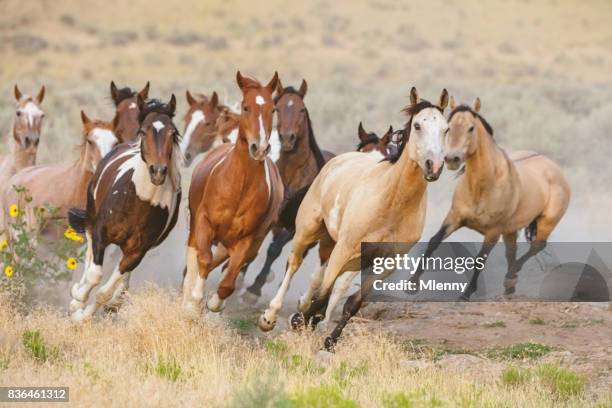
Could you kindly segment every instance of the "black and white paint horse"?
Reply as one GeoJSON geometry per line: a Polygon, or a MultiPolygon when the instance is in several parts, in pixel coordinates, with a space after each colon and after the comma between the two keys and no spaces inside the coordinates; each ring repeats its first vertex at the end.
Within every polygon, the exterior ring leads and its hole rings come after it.
{"type": "Polygon", "coordinates": [[[144,101],[142,97],[138,97],[139,118],[140,126],[136,141],[119,145],[103,159],[89,185],[86,210],[72,209],[69,214],[70,224],[75,230],[86,233],[88,245],[83,276],[72,288],[71,293],[73,299],[70,306],[73,321],[78,322],[90,317],[103,305],[120,306],[123,294],[127,289],[130,272],[137,267],[149,249],[158,245],[165,239],[176,224],[181,196],[179,165],[181,161],[180,148],[180,135],[172,120],[176,106],[176,100],[173,94],[168,104],[155,100],[144,101]],[[119,264],[107,281],[97,292],[93,303],[86,306],[91,290],[101,282],[105,248],[112,243],[121,248],[123,255],[119,264]]]}

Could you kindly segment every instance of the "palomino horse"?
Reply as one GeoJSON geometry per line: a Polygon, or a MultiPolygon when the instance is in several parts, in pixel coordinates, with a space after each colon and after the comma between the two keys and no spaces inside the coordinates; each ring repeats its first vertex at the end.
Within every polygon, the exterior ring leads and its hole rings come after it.
{"type": "Polygon", "coordinates": [[[358,135],[360,141],[357,147],[357,151],[367,153],[372,153],[372,155],[378,155],[381,160],[396,152],[396,147],[391,143],[393,136],[395,133],[392,126],[390,126],[386,133],[380,139],[375,132],[367,132],[363,127],[362,122],[359,122],[358,135]]]}
{"type": "Polygon", "coordinates": [[[277,73],[265,87],[253,79],[243,77],[238,71],[237,82],[243,94],[242,111],[240,118],[238,138],[235,145],[227,143],[212,150],[194,170],[189,196],[190,226],[187,253],[187,272],[183,285],[184,307],[198,313],[204,294],[204,285],[209,272],[230,257],[224,269],[218,289],[207,301],[207,308],[215,313],[221,310],[225,299],[234,292],[236,279],[241,269],[255,258],[262,241],[276,220],[283,196],[283,185],[277,167],[268,156],[274,106],[272,95],[278,80],[277,73]],[[218,245],[213,255],[211,250],[212,245],[218,245]]]}
{"type": "Polygon", "coordinates": [[[217,121],[220,115],[229,109],[225,106],[219,103],[218,96],[215,91],[210,98],[203,95],[196,95],[195,97],[188,91],[186,91],[186,98],[189,105],[189,108],[184,117],[185,124],[185,128],[181,145],[181,149],[184,159],[183,165],[188,168],[198,154],[206,152],[217,145],[223,142],[219,135],[218,125],[217,121]]]}
{"type": "Polygon", "coordinates": [[[9,153],[0,159],[0,186],[4,187],[10,177],[12,177],[17,171],[35,164],[38,147],[40,139],[42,120],[44,117],[44,113],[40,106],[45,96],[45,88],[43,85],[35,98],[21,93],[17,85],[14,86],[14,95],[17,102],[15,116],[12,131],[8,141],[9,147],[9,153]]]}
{"type": "Polygon", "coordinates": [[[81,110],[81,118],[83,126],[82,142],[80,146],[80,157],[75,162],[66,164],[44,165],[29,167],[20,171],[9,180],[8,185],[4,188],[3,201],[3,210],[6,214],[10,205],[17,202],[18,195],[13,186],[25,187],[32,200],[27,203],[19,203],[21,207],[26,209],[26,219],[30,228],[37,229],[43,226],[35,224],[41,219],[41,215],[34,214],[34,207],[43,208],[49,206],[59,210],[53,214],[44,214],[59,219],[67,219],[69,208],[85,208],[87,199],[87,188],[99,162],[119,142],[113,131],[114,123],[100,120],[92,120],[81,110]]]}
{"type": "MultiPolygon", "coordinates": [[[[505,284],[507,293],[513,293],[517,280],[517,273],[526,261],[544,248],[548,238],[566,211],[570,201],[570,187],[558,166],[543,155],[527,151],[517,152],[509,156],[493,140],[493,129],[479,113],[481,106],[480,99],[476,99],[474,108],[465,105],[457,106],[451,99],[451,113],[449,119],[449,132],[445,142],[445,161],[449,169],[456,170],[463,166],[461,175],[454,193],[452,206],[440,229],[430,240],[425,256],[429,256],[451,233],[464,226],[484,235],[484,243],[478,257],[486,257],[502,235],[505,244],[508,272],[505,284]],[[516,243],[518,231],[526,227],[526,235],[531,244],[529,251],[516,260],[516,243]]],[[[477,282],[481,269],[475,269],[469,285],[462,297],[467,300],[477,289],[477,282]]],[[[411,280],[416,281],[423,271],[417,271],[411,280]]]]}
{"type": "MultiPolygon", "coordinates": [[[[304,98],[307,92],[307,82],[303,80],[298,90],[292,87],[284,88],[279,79],[275,99],[275,107],[278,123],[277,127],[281,146],[279,158],[276,162],[285,188],[285,198],[282,208],[283,214],[280,218],[284,225],[277,225],[272,229],[273,239],[268,248],[265,263],[254,282],[244,293],[244,300],[253,303],[261,294],[261,290],[271,271],[272,264],[280,255],[284,246],[292,239],[294,232],[294,222],[296,214],[304,194],[299,194],[300,190],[305,191],[312,183],[318,173],[327,161],[334,157],[332,153],[320,150],[315,137],[309,113],[304,103],[304,98]]],[[[333,245],[320,246],[321,262],[324,262],[331,251],[333,245]]]]}
{"type": "Polygon", "coordinates": [[[116,126],[114,131],[120,142],[132,141],[136,139],[138,131],[140,127],[138,106],[137,101],[138,95],[145,101],[148,97],[150,84],[147,82],[143,89],[137,92],[128,87],[118,89],[113,81],[111,81],[110,88],[111,97],[116,108],[116,126]]]}
{"type": "Polygon", "coordinates": [[[168,235],[177,221],[181,195],[180,184],[180,135],[172,120],[176,106],[176,100],[173,94],[168,104],[164,104],[157,100],[144,101],[142,97],[137,97],[140,127],[137,141],[120,144],[102,159],[88,187],[86,210],[72,208],[69,213],[70,224],[77,232],[86,232],[87,242],[86,266],[81,281],[73,286],[71,293],[73,299],[70,305],[73,320],[78,322],[93,315],[99,307],[110,301],[116,307],[120,306],[122,295],[127,288],[130,272],[138,266],[148,250],[160,244],[168,235]],[[105,248],[110,244],[115,244],[121,248],[123,255],[119,264],[107,281],[98,291],[92,304],[85,306],[92,289],[101,282],[105,248]]]}
{"type": "MultiPolygon", "coordinates": [[[[412,104],[405,109],[409,117],[403,139],[397,154],[384,161],[360,152],[346,153],[331,160],[321,171],[308,191],[300,207],[296,221],[296,231],[285,277],[276,295],[258,321],[260,329],[267,331],[273,328],[291,279],[301,264],[305,249],[323,235],[329,234],[336,244],[325,268],[321,268],[312,275],[309,289],[302,297],[298,307],[305,315],[305,320],[324,310],[337,277],[347,271],[360,270],[361,242],[418,242],[425,222],[427,181],[437,180],[443,168],[443,139],[448,124],[442,113],[448,102],[448,93],[443,90],[438,106],[420,99],[416,90],[412,88],[410,98],[412,104]]],[[[341,321],[325,342],[326,349],[331,349],[348,321],[360,308],[362,301],[361,290],[350,297],[345,305],[341,321]]]]}

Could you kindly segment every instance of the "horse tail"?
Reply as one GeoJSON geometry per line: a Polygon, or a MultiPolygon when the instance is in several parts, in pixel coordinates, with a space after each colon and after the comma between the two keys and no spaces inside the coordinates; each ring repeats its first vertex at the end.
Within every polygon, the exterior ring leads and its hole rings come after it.
{"type": "Polygon", "coordinates": [[[289,192],[284,199],[279,212],[278,223],[284,228],[289,231],[295,231],[295,221],[299,207],[305,196],[310,186],[309,185],[294,192],[289,192]]]}
{"type": "Polygon", "coordinates": [[[75,208],[71,208],[68,212],[68,218],[69,224],[76,232],[80,233],[84,233],[86,228],[87,220],[87,214],[86,210],[75,208]]]}
{"type": "Polygon", "coordinates": [[[532,242],[536,239],[537,231],[537,218],[536,218],[526,227],[524,231],[525,237],[528,242],[532,242]]]}

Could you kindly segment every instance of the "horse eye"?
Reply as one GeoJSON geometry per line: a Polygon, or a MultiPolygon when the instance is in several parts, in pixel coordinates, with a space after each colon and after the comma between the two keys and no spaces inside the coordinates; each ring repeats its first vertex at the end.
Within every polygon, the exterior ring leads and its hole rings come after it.
{"type": "Polygon", "coordinates": [[[471,133],[474,131],[474,126],[471,126],[468,131],[471,133]]]}
{"type": "Polygon", "coordinates": [[[248,112],[249,110],[248,106],[243,106],[243,111],[248,112]]]}
{"type": "Polygon", "coordinates": [[[21,111],[17,111],[16,113],[18,117],[21,116],[22,112],[21,114],[21,111]]]}
{"type": "Polygon", "coordinates": [[[305,108],[301,108],[302,109],[300,110],[303,114],[305,112],[305,108]]]}
{"type": "Polygon", "coordinates": [[[207,122],[206,121],[205,126],[210,126],[211,122],[207,122]]]}
{"type": "Polygon", "coordinates": [[[414,125],[414,129],[418,131],[419,129],[420,131],[421,127],[419,123],[415,123],[414,125]]]}

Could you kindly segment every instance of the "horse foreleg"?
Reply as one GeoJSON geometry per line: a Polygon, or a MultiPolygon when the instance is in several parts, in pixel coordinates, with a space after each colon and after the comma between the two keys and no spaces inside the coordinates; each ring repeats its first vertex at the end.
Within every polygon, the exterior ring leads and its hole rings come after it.
{"type": "Polygon", "coordinates": [[[332,352],[344,328],[348,322],[360,309],[362,305],[362,295],[361,291],[357,291],[357,292],[349,297],[346,302],[343,309],[343,313],[341,319],[332,332],[324,341],[324,346],[325,350],[332,352]]]}
{"type": "Polygon", "coordinates": [[[328,302],[325,313],[325,318],[321,323],[322,329],[326,329],[331,321],[332,314],[337,304],[340,300],[346,293],[350,285],[353,280],[361,271],[345,272],[339,279],[339,281],[334,288],[328,302]]]}
{"type": "Polygon", "coordinates": [[[276,259],[280,256],[284,247],[293,237],[294,233],[286,230],[287,229],[281,229],[279,233],[274,235],[271,243],[268,248],[265,262],[261,270],[257,276],[253,284],[247,288],[245,294],[247,294],[257,297],[261,296],[261,289],[267,282],[269,274],[270,274],[272,265],[276,259]]]}
{"type": "Polygon", "coordinates": [[[230,249],[230,254],[228,263],[222,274],[220,282],[217,291],[210,296],[207,302],[207,310],[214,312],[219,312],[223,307],[225,301],[234,291],[237,277],[246,262],[250,262],[249,255],[249,251],[252,244],[252,238],[244,239],[230,249]]]}
{"type": "Polygon", "coordinates": [[[531,242],[529,250],[517,260],[515,261],[511,270],[509,269],[505,282],[506,292],[511,288],[512,290],[513,293],[518,279],[518,274],[524,265],[530,258],[535,256],[546,247],[548,241],[536,241],[531,242]]]}
{"type": "Polygon", "coordinates": [[[505,246],[505,253],[507,264],[507,272],[505,278],[504,284],[505,290],[505,294],[509,294],[514,293],[517,280],[516,273],[514,273],[514,269],[516,261],[517,247],[517,232],[503,234],[503,238],[505,246]]]}
{"type": "Polygon", "coordinates": [[[480,274],[484,268],[486,261],[487,257],[498,241],[501,233],[496,232],[492,232],[485,235],[485,239],[483,245],[481,249],[477,255],[477,258],[483,258],[482,267],[480,268],[476,267],[474,268],[472,277],[465,291],[461,296],[461,299],[465,300],[469,300],[471,296],[477,289],[477,282],[480,274]]]}
{"type": "MultiPolygon", "coordinates": [[[[86,233],[87,243],[87,250],[85,260],[85,267],[80,282],[74,284],[71,289],[72,300],[70,304],[70,311],[73,315],[78,312],[83,310],[88,299],[91,291],[94,287],[98,285],[102,278],[103,274],[102,267],[104,259],[104,249],[99,243],[100,239],[98,235],[86,233]]],[[[80,321],[78,315],[72,320],[80,321]]]]}

